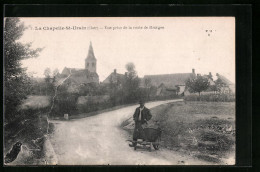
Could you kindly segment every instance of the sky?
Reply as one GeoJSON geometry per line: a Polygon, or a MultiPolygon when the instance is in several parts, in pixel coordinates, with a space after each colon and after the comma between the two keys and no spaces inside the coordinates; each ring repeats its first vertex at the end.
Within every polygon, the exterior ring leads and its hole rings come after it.
{"type": "Polygon", "coordinates": [[[137,73],[140,78],[146,75],[161,74],[184,73],[191,73],[193,67],[196,73],[205,74],[211,72],[214,76],[218,73],[224,75],[235,84],[235,17],[127,17],[96,17],[88,18],[84,17],[76,18],[20,18],[28,28],[22,37],[19,41],[25,43],[32,42],[33,48],[44,48],[37,58],[22,61],[23,67],[27,67],[27,73],[35,72],[34,77],[44,77],[43,72],[48,66],[52,71],[57,68],[61,73],[64,67],[79,68],[84,68],[90,42],[91,40],[93,47],[95,56],[97,60],[97,72],[101,82],[116,68],[118,73],[125,73],[125,66],[129,61],[135,64],[137,73]]]}

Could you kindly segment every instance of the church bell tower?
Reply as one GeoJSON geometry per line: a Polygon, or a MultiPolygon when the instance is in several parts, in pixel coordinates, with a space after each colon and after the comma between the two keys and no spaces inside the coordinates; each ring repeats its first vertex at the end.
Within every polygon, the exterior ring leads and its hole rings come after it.
{"type": "Polygon", "coordinates": [[[97,61],[95,57],[91,41],[90,43],[87,57],[85,60],[85,69],[89,70],[88,71],[96,73],[96,61],[97,61]]]}

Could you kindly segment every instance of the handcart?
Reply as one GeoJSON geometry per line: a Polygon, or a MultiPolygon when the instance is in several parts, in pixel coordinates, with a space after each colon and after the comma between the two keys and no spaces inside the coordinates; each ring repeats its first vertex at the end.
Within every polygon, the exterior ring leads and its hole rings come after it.
{"type": "Polygon", "coordinates": [[[132,142],[133,145],[135,145],[134,148],[135,151],[138,147],[139,144],[142,148],[149,148],[149,151],[152,151],[152,147],[154,147],[155,150],[158,150],[160,145],[161,140],[161,136],[162,130],[159,128],[143,128],[144,132],[145,138],[140,138],[136,141],[132,140],[128,140],[126,141],[132,142]]]}

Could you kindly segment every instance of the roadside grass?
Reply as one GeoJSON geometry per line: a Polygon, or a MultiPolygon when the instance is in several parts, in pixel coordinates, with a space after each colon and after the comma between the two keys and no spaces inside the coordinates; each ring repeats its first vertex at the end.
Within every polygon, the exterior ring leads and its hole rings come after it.
{"type": "Polygon", "coordinates": [[[184,98],[185,101],[198,101],[215,102],[235,102],[235,94],[231,93],[232,94],[223,94],[225,93],[218,94],[220,93],[216,94],[211,94],[213,93],[207,94],[201,94],[200,96],[194,93],[190,95],[186,95],[184,98]]]}
{"type": "MultiPolygon", "coordinates": [[[[229,159],[230,154],[235,158],[235,121],[235,102],[176,102],[174,103],[164,104],[151,109],[152,116],[151,123],[157,123],[162,130],[162,141],[161,146],[168,149],[182,152],[186,154],[191,155],[205,161],[224,164],[226,163],[231,164],[235,162],[225,162],[225,159],[229,159]]],[[[121,126],[132,134],[133,124],[132,119],[123,122],[121,126]]]]}
{"type": "Polygon", "coordinates": [[[4,157],[11,150],[14,144],[18,141],[22,143],[21,150],[18,155],[16,159],[12,162],[5,165],[37,165],[44,164],[44,156],[43,147],[45,139],[44,135],[46,134],[48,125],[47,120],[47,113],[49,109],[49,98],[45,96],[29,96],[27,100],[24,101],[20,108],[19,113],[16,118],[16,119],[4,125],[4,151],[3,149],[4,157]]]}
{"type": "Polygon", "coordinates": [[[20,164],[18,165],[26,164],[30,165],[35,164],[43,164],[42,159],[43,157],[44,159],[43,145],[45,140],[44,135],[46,134],[47,128],[48,123],[47,125],[46,115],[39,115],[39,116],[20,121],[19,123],[15,123],[16,127],[10,126],[13,124],[10,124],[6,126],[4,136],[5,136],[4,143],[4,155],[5,155],[11,150],[13,145],[19,140],[22,144],[22,148],[20,153],[16,160],[12,163],[10,163],[10,165],[15,164],[20,164]]]}

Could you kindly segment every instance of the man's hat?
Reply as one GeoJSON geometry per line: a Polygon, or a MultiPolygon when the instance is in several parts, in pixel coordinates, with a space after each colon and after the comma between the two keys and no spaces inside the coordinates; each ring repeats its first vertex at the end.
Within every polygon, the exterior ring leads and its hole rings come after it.
{"type": "Polygon", "coordinates": [[[139,100],[139,105],[140,103],[144,103],[146,102],[142,99],[139,100]]]}

